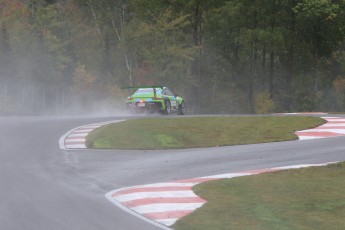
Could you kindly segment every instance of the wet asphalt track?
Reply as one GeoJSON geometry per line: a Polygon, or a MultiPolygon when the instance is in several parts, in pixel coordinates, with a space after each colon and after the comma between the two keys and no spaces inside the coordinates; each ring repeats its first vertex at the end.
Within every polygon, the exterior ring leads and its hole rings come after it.
{"type": "Polygon", "coordinates": [[[21,117],[0,117],[0,230],[20,230],[24,229],[35,230],[62,230],[66,229],[77,230],[105,230],[109,229],[118,230],[153,230],[157,228],[124,212],[105,199],[104,194],[112,190],[128,186],[168,181],[234,172],[290,165],[320,163],[345,160],[345,137],[325,139],[227,147],[200,149],[153,151],[124,151],[60,150],[58,143],[60,136],[72,128],[86,124],[108,120],[123,119],[123,117],[99,118],[55,118],[21,117]]]}

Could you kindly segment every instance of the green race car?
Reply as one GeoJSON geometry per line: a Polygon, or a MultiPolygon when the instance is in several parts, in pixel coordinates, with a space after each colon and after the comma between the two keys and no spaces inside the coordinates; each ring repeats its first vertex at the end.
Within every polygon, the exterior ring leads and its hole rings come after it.
{"type": "Polygon", "coordinates": [[[180,115],[186,115],[186,107],[185,102],[183,98],[173,93],[169,88],[161,86],[141,86],[139,87],[126,87],[130,92],[134,90],[136,91],[128,97],[126,101],[126,106],[129,111],[137,113],[146,111],[149,112],[155,112],[157,111],[163,114],[167,115],[173,112],[177,112],[180,115]]]}

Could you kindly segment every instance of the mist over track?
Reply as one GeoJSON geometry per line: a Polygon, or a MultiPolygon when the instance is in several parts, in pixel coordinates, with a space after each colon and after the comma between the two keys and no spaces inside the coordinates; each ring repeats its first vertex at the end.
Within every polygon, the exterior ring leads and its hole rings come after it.
{"type": "Polygon", "coordinates": [[[104,198],[105,193],[112,190],[135,185],[168,181],[226,173],[299,164],[311,164],[345,160],[345,154],[344,137],[303,141],[294,141],[274,143],[212,148],[180,150],[133,151],[65,150],[60,150],[58,143],[60,136],[70,129],[87,124],[117,119],[133,119],[139,116],[126,117],[117,117],[84,118],[74,117],[0,117],[0,177],[1,185],[0,194],[2,198],[0,205],[0,229],[10,230],[29,229],[45,230],[78,229],[157,229],[157,228],[120,210],[104,198]]]}

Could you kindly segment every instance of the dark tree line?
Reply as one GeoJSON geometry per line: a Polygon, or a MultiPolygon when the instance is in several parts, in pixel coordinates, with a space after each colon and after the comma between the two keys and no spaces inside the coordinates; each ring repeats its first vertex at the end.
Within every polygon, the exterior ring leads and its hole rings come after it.
{"type": "Polygon", "coordinates": [[[114,107],[126,96],[119,88],[126,85],[160,84],[169,86],[186,98],[190,112],[197,113],[259,113],[305,111],[345,111],[345,69],[344,47],[345,25],[345,0],[154,0],[0,0],[0,112],[49,111],[54,112],[99,106],[105,102],[114,107]],[[19,89],[21,93],[13,93],[14,89],[19,89]]]}

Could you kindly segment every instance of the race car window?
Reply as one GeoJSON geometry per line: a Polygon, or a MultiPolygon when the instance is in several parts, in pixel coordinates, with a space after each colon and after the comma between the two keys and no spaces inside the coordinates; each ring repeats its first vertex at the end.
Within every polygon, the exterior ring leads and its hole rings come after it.
{"type": "Polygon", "coordinates": [[[174,96],[174,94],[168,89],[166,89],[166,95],[170,96],[174,96]]]}
{"type": "Polygon", "coordinates": [[[139,89],[135,92],[138,93],[152,93],[153,91],[153,89],[152,88],[149,88],[145,89],[139,89]]]}

